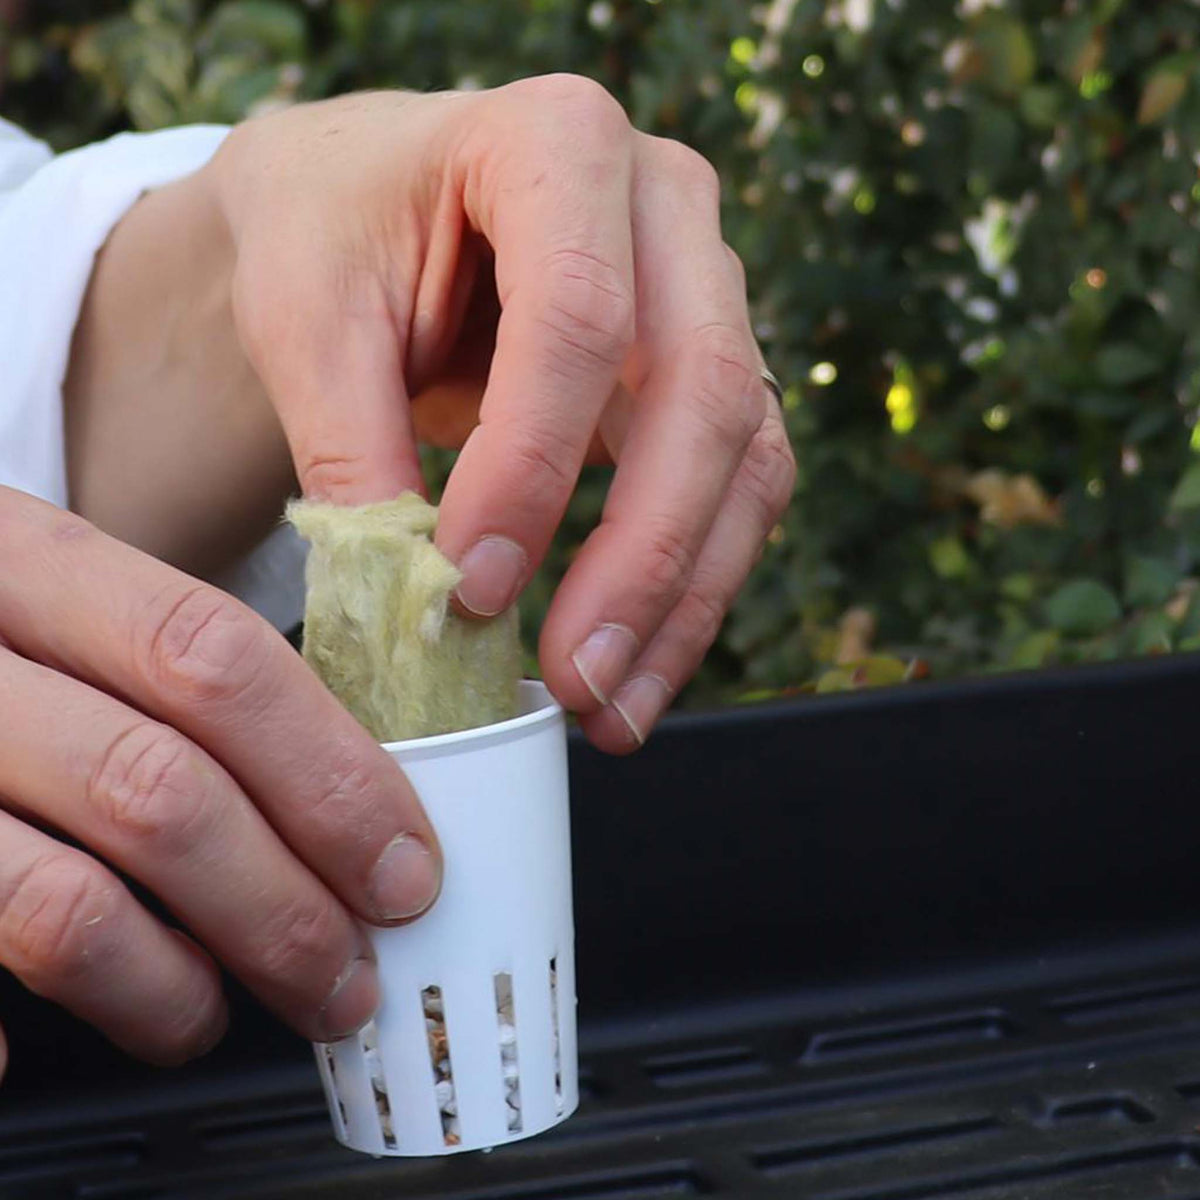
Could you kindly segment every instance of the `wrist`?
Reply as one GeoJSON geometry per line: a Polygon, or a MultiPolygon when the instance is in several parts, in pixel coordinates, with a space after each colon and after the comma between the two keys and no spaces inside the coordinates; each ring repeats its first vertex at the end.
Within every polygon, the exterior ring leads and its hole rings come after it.
{"type": "Polygon", "coordinates": [[[239,344],[229,304],[235,257],[230,233],[218,206],[211,166],[141,198],[114,229],[97,258],[75,333],[64,397],[71,507],[113,535],[200,575],[215,570],[257,541],[269,528],[291,483],[287,454],[275,416],[239,344]]]}

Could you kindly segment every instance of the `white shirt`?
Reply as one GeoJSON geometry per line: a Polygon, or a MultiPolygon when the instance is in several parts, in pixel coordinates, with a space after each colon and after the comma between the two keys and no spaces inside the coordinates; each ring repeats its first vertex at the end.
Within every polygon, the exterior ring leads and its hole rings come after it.
{"type": "MultiPolygon", "coordinates": [[[[147,134],[124,134],[56,158],[47,147],[0,118],[0,482],[64,507],[67,503],[62,391],[72,336],[96,254],[117,222],[143,193],[191,173],[207,162],[228,132],[224,127],[194,126],[147,134]]],[[[279,628],[288,629],[301,617],[303,547],[290,528],[279,528],[238,568],[213,581],[242,597],[279,628]]]]}

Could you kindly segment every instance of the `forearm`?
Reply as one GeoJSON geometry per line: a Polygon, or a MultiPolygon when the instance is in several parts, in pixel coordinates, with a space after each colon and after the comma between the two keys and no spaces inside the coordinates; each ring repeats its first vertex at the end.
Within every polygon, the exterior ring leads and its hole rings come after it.
{"type": "Polygon", "coordinates": [[[64,395],[70,506],[107,532],[198,575],[214,571],[258,543],[279,515],[282,500],[293,485],[289,456],[278,421],[240,347],[229,306],[234,254],[227,229],[210,194],[208,168],[141,198],[115,227],[97,260],[75,332],[64,395]]]}

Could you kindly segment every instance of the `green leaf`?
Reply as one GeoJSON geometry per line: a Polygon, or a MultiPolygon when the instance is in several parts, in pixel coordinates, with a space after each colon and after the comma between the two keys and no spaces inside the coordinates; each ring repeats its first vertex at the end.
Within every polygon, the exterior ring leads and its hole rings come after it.
{"type": "Polygon", "coordinates": [[[1128,393],[1094,392],[1086,392],[1077,397],[1074,404],[1077,410],[1089,416],[1106,420],[1127,417],[1137,407],[1137,398],[1128,393]]]}
{"type": "Polygon", "coordinates": [[[822,673],[817,680],[815,690],[817,694],[824,694],[836,692],[850,691],[855,689],[851,672],[842,668],[833,668],[822,673]]]}
{"type": "Polygon", "coordinates": [[[211,62],[200,73],[195,90],[197,112],[201,119],[231,123],[243,119],[254,104],[272,94],[279,85],[278,67],[257,65],[254,61],[236,57],[226,57],[211,62]]]}
{"type": "Polygon", "coordinates": [[[1182,616],[1177,623],[1177,636],[1182,639],[1194,637],[1200,637],[1200,591],[1192,593],[1182,616]]]}
{"type": "Polygon", "coordinates": [[[866,687],[890,685],[906,681],[908,677],[908,664],[897,658],[885,655],[874,655],[853,666],[856,685],[866,687]]]}
{"type": "Polygon", "coordinates": [[[195,19],[195,0],[134,0],[128,7],[131,15],[135,20],[144,25],[165,24],[186,27],[190,26],[195,19]]]}
{"type": "Polygon", "coordinates": [[[35,39],[24,37],[10,40],[11,34],[0,27],[0,55],[6,55],[6,68],[8,79],[13,83],[23,83],[33,79],[49,58],[35,39]]]}
{"type": "Polygon", "coordinates": [[[1122,611],[1116,596],[1103,584],[1093,579],[1078,579],[1065,584],[1049,597],[1045,606],[1046,617],[1054,628],[1066,635],[1087,637],[1103,632],[1120,619],[1122,611]]]}
{"type": "Polygon", "coordinates": [[[1165,613],[1158,611],[1150,611],[1139,617],[1130,631],[1129,648],[1134,654],[1166,653],[1172,649],[1172,639],[1173,626],[1171,620],[1165,613]]]}
{"type": "Polygon", "coordinates": [[[1129,561],[1126,569],[1124,585],[1124,599],[1126,604],[1133,607],[1162,605],[1170,598],[1179,579],[1179,573],[1172,563],[1165,559],[1146,556],[1133,556],[1129,561]]]}
{"type": "Polygon", "coordinates": [[[1088,13],[1080,13],[1067,22],[1060,45],[1060,69],[1076,86],[1089,74],[1098,70],[1104,61],[1106,49],[1105,28],[1088,13]]]}
{"type": "Polygon", "coordinates": [[[979,58],[982,82],[992,90],[1004,96],[1015,97],[1032,78],[1036,67],[1036,54],[1031,36],[1025,26],[1018,18],[990,8],[982,14],[975,23],[972,36],[973,47],[979,58]]]}
{"type": "Polygon", "coordinates": [[[1147,409],[1134,418],[1126,432],[1126,440],[1133,443],[1145,442],[1154,438],[1180,422],[1180,412],[1176,407],[1158,406],[1147,409]]]}
{"type": "Polygon", "coordinates": [[[909,665],[899,658],[883,655],[872,655],[862,661],[839,666],[825,671],[817,680],[816,691],[822,693],[852,690],[903,683],[909,679],[909,665]]]}
{"type": "Polygon", "coordinates": [[[971,170],[991,180],[999,179],[1020,152],[1022,143],[1022,133],[1019,123],[1007,107],[994,103],[981,103],[972,113],[969,161],[971,170]]]}
{"type": "Polygon", "coordinates": [[[1161,367],[1159,360],[1153,355],[1136,344],[1129,342],[1118,342],[1103,348],[1096,357],[1097,373],[1103,382],[1115,387],[1123,387],[1140,381],[1156,373],[1161,367]]]}
{"type": "Polygon", "coordinates": [[[957,537],[951,535],[934,540],[929,546],[928,555],[932,568],[941,578],[948,579],[962,578],[970,571],[971,561],[962,543],[957,537]]]}
{"type": "Polygon", "coordinates": [[[1157,65],[1147,78],[1142,94],[1137,115],[1138,123],[1147,125],[1160,122],[1176,108],[1186,93],[1192,76],[1197,67],[1197,56],[1192,54],[1181,54],[1172,56],[1157,65]]]}
{"type": "Polygon", "coordinates": [[[1038,129],[1052,130],[1059,119],[1062,106],[1062,94],[1057,87],[1050,85],[1032,85],[1021,92],[1019,104],[1022,117],[1030,125],[1038,129]]]}
{"type": "Polygon", "coordinates": [[[1029,635],[1021,641],[1011,656],[1008,665],[1017,669],[1029,669],[1042,667],[1054,657],[1060,645],[1061,635],[1055,630],[1040,630],[1029,635]]]}
{"type": "Polygon", "coordinates": [[[252,55],[263,61],[285,61],[300,60],[305,54],[306,26],[303,14],[282,0],[226,0],[211,15],[205,25],[200,44],[202,53],[207,56],[252,55]]]}
{"type": "Polygon", "coordinates": [[[1188,467],[1180,479],[1170,497],[1169,508],[1173,511],[1187,511],[1200,507],[1200,462],[1193,462],[1188,467]]]}
{"type": "Polygon", "coordinates": [[[1021,603],[1027,603],[1033,598],[1036,588],[1036,582],[1032,574],[1026,573],[1014,573],[1003,578],[1000,582],[1001,593],[1008,599],[1021,603]]]}

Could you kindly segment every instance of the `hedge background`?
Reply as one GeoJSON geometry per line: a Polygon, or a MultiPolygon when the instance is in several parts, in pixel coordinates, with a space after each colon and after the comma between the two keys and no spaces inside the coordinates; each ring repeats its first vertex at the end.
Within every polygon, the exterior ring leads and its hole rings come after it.
{"type": "MultiPolygon", "coordinates": [[[[725,628],[692,696],[748,696],[798,686],[834,689],[896,680],[1200,647],[1200,427],[1200,290],[1200,87],[1200,5],[1166,0],[1035,0],[1001,5],[980,0],[772,0],[757,7],[735,0],[139,0],[132,3],[0,0],[0,112],[65,148],[119,129],[200,120],[232,121],[266,107],[359,87],[480,87],[551,69],[588,73],[612,89],[642,128],[689,141],[717,164],[723,180],[726,236],[747,262],[759,338],[787,388],[786,411],[801,467],[797,498],[725,628]]],[[[535,622],[554,578],[600,509],[605,477],[588,476],[526,615],[535,622]]]]}

